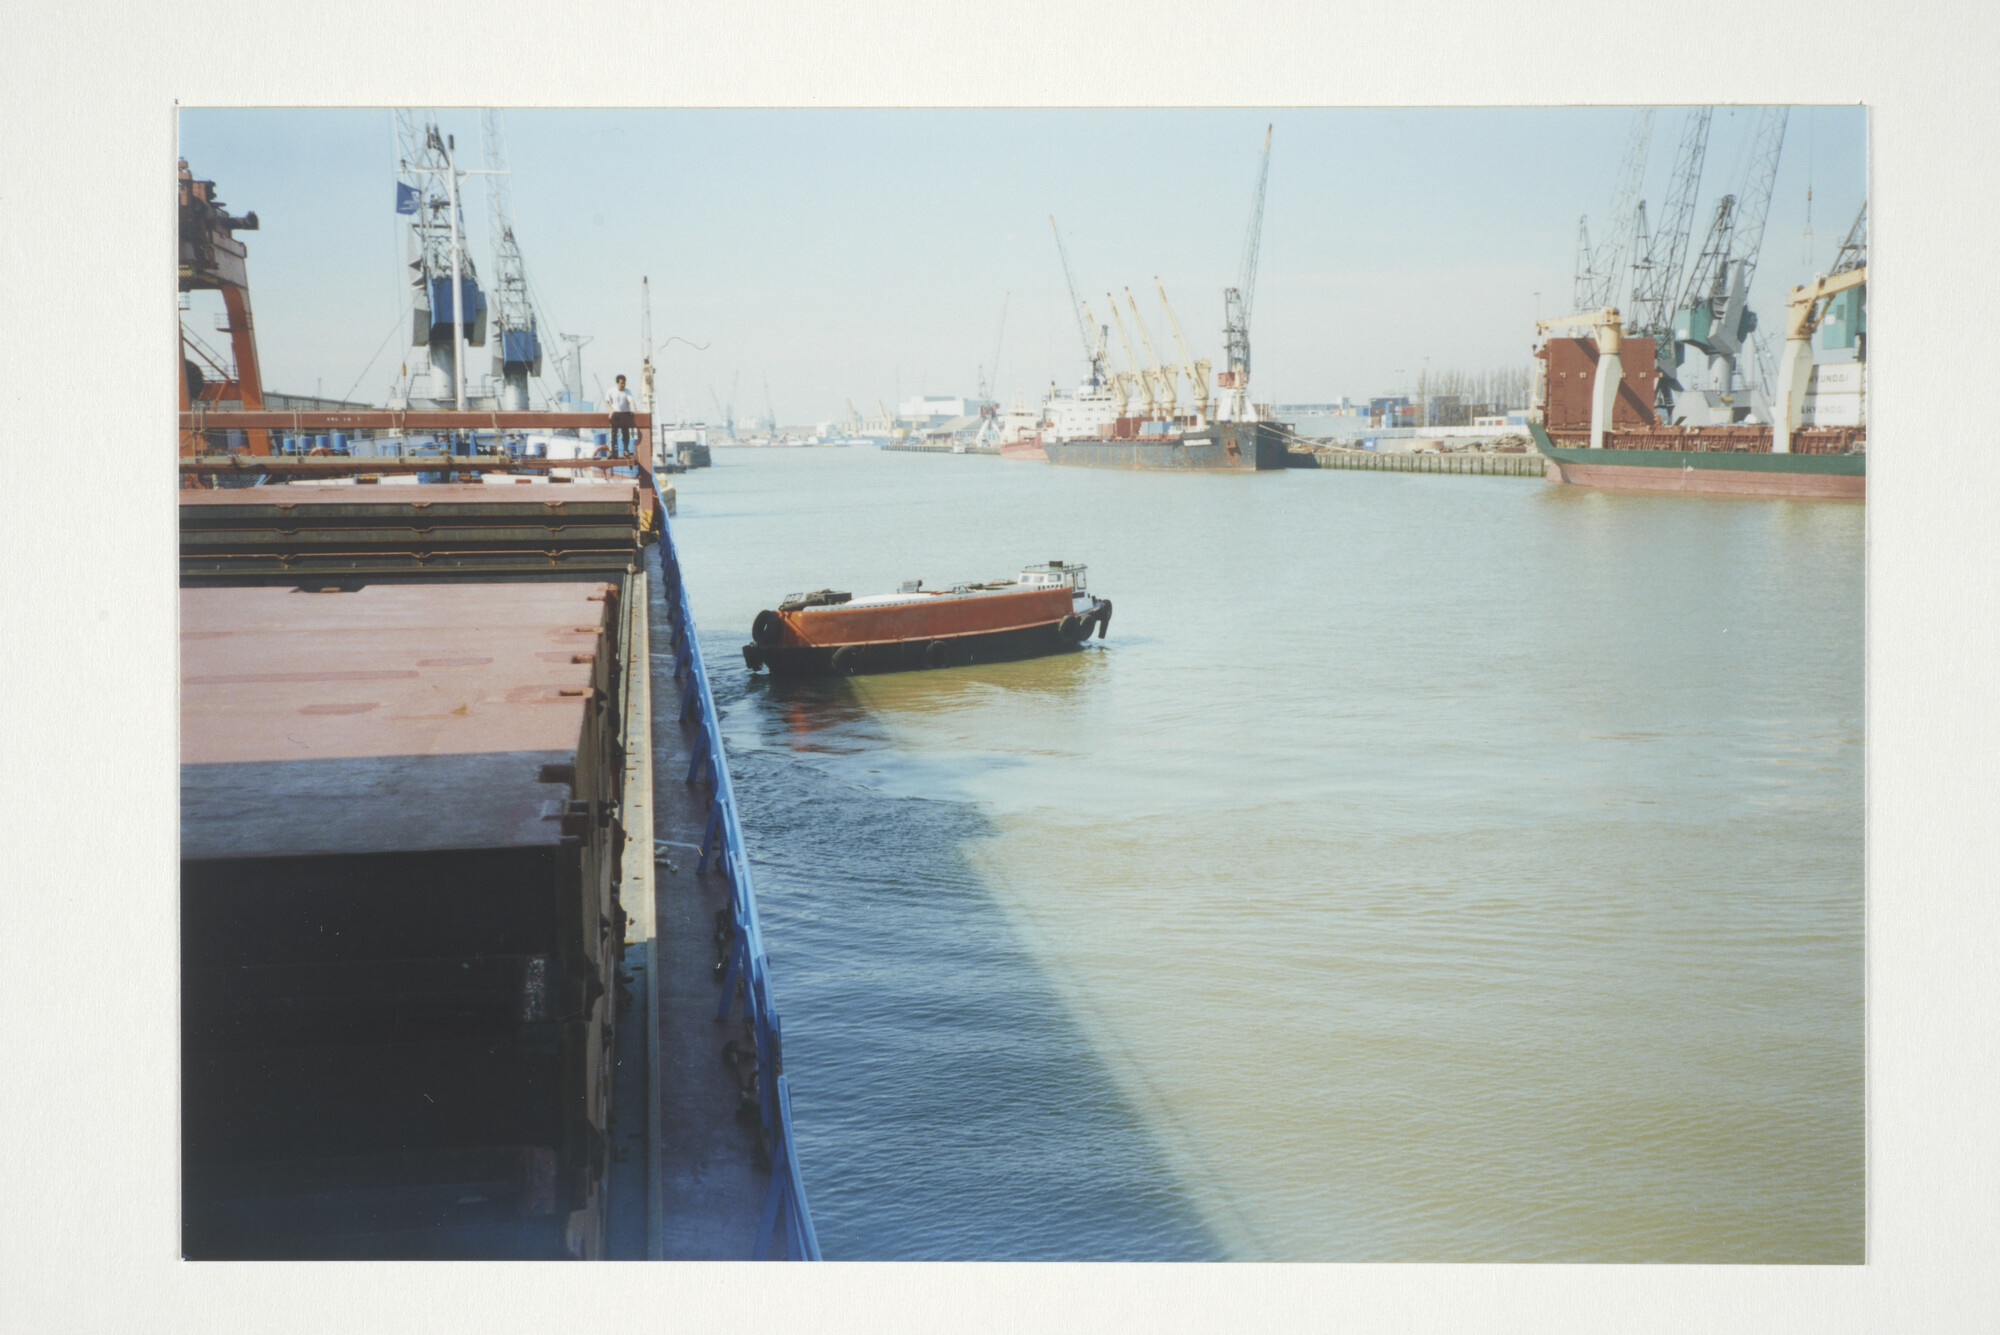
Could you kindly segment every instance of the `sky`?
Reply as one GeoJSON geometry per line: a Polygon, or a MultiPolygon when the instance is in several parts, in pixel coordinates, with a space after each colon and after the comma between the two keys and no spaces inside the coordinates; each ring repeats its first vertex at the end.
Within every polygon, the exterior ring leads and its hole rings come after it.
{"type": "MultiPolygon", "coordinates": [[[[649,279],[661,411],[691,418],[762,417],[768,397],[781,424],[811,424],[916,396],[974,394],[983,371],[1004,403],[1077,381],[1085,362],[1049,220],[1061,225],[1082,298],[1108,323],[1103,294],[1132,288],[1163,360],[1171,337],[1152,285],[1163,281],[1193,355],[1222,363],[1222,289],[1237,282],[1265,125],[1272,127],[1269,181],[1251,321],[1255,397],[1285,404],[1407,392],[1422,369],[1480,371],[1527,364],[1535,318],[1569,311],[1579,216],[1601,237],[1634,112],[1612,108],[1173,110],[514,110],[506,113],[515,231],[552,332],[582,336],[585,392],[623,372],[638,385],[641,276],[649,279]]],[[[390,109],[191,109],[179,114],[179,152],[234,213],[257,212],[261,230],[244,234],[266,390],[381,402],[408,356],[404,223],[393,211],[395,140],[390,109]]],[[[1785,290],[1826,268],[1865,197],[1867,117],[1859,106],[1794,107],[1788,124],[1751,304],[1774,331],[1785,290]]],[[[1716,108],[1690,250],[1722,193],[1742,190],[1757,107],[1716,108]]],[[[1657,220],[1686,109],[1664,107],[1656,117],[1643,196],[1657,220]]],[[[468,248],[484,281],[493,270],[481,179],[464,183],[468,248]]],[[[478,111],[438,110],[465,167],[481,167],[478,111]]],[[[198,305],[191,327],[223,346],[198,305]]]]}

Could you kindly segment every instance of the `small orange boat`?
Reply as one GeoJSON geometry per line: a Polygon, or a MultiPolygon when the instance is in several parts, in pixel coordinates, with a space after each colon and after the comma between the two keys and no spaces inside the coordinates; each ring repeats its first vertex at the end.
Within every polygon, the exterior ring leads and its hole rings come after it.
{"type": "Polygon", "coordinates": [[[1057,561],[1026,567],[1016,578],[930,589],[912,580],[895,593],[856,598],[849,593],[826,590],[789,596],[777,609],[761,611],[752,623],[752,643],[743,646],[744,661],[752,671],[767,667],[775,676],[842,676],[1018,659],[1077,650],[1094,630],[1103,639],[1112,615],[1112,602],[1087,594],[1085,566],[1057,561]]]}

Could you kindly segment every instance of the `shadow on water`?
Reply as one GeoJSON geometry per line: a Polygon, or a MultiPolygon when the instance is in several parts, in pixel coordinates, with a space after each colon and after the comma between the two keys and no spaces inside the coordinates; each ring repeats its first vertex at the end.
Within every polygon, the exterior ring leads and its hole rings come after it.
{"type": "MultiPolygon", "coordinates": [[[[740,793],[785,1034],[803,1168],[821,1248],[829,1259],[1218,1260],[1225,1251],[1051,983],[966,855],[996,829],[975,804],[860,782],[864,765],[896,763],[882,710],[946,709],[1000,689],[1072,694],[1088,687],[1092,655],[879,678],[746,684],[744,673],[711,668],[740,793]]],[[[725,645],[708,645],[711,664],[725,663],[725,645]]]]}

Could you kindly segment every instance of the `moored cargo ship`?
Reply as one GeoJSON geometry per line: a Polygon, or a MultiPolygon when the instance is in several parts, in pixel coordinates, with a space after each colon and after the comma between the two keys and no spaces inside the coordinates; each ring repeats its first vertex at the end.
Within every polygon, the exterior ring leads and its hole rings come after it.
{"type": "Polygon", "coordinates": [[[1015,578],[926,590],[914,580],[895,593],[858,598],[830,590],[789,596],[777,609],[760,612],[752,624],[752,642],[741,649],[749,669],[767,668],[776,676],[845,676],[1027,658],[1079,649],[1094,629],[1101,639],[1108,630],[1113,605],[1086,592],[1086,566],[1056,560],[1026,568],[1015,578]]]}
{"type": "Polygon", "coordinates": [[[1790,453],[1771,453],[1768,428],[1762,431],[1761,450],[1753,428],[1687,428],[1608,433],[1602,448],[1593,449],[1583,442],[1567,448],[1554,442],[1546,430],[1536,423],[1529,428],[1541,453],[1549,460],[1549,477],[1565,483],[1613,489],[1817,499],[1865,499],[1866,452],[1847,445],[1843,428],[1828,429],[1826,442],[1795,431],[1790,453]]]}
{"type": "Polygon", "coordinates": [[[1129,418],[1117,419],[1109,435],[1044,441],[1042,446],[1051,463],[1100,467],[1249,472],[1279,470],[1287,467],[1285,434],[1273,423],[1261,421],[1223,421],[1175,432],[1142,430],[1160,424],[1129,418]]]}
{"type": "Polygon", "coordinates": [[[1653,340],[1625,337],[1621,312],[1612,307],[1537,323],[1544,334],[1562,326],[1589,326],[1594,337],[1546,337],[1537,352],[1536,420],[1529,429],[1555,481],[1600,488],[1816,499],[1865,499],[1866,458],[1864,262],[1857,261],[1790,292],[1785,349],[1768,406],[1723,389],[1690,397],[1696,419],[1721,411],[1721,420],[1689,421],[1676,410],[1673,422],[1663,422],[1655,404],[1668,404],[1653,340]],[[1827,361],[1815,361],[1813,335],[1836,305],[1841,309],[1840,333],[1827,361]],[[1766,422],[1748,420],[1762,408],[1766,422]]]}
{"type": "Polygon", "coordinates": [[[207,184],[182,171],[182,292],[221,287],[230,317],[238,384],[183,377],[181,429],[181,1215],[183,1255],[211,1259],[816,1259],[754,892],[716,713],[655,467],[682,466],[653,444],[651,412],[630,415],[642,445],[633,458],[581,460],[586,432],[615,426],[610,412],[268,406],[261,402],[242,248],[207,184]],[[449,453],[396,456],[380,438],[301,458],[284,438],[327,429],[466,443],[449,453]],[[654,791],[654,765],[688,779],[654,791]],[[513,450],[492,444],[499,432],[524,433],[513,450]]]}

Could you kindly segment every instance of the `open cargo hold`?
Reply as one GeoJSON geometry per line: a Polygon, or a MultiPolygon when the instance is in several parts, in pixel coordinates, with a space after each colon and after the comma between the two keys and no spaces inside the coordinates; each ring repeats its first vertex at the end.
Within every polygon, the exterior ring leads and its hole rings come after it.
{"type": "Polygon", "coordinates": [[[367,585],[355,591],[311,593],[283,586],[182,590],[182,864],[184,1252],[191,1257],[589,1257],[602,1254],[616,964],[625,933],[617,896],[623,759],[618,584],[536,582],[367,585]]]}
{"type": "Polygon", "coordinates": [[[420,485],[305,483],[180,491],[181,582],[185,585],[264,583],[454,576],[604,578],[636,568],[639,546],[648,526],[655,523],[650,491],[633,479],[593,478],[542,481],[495,474],[482,481],[420,485]]]}

